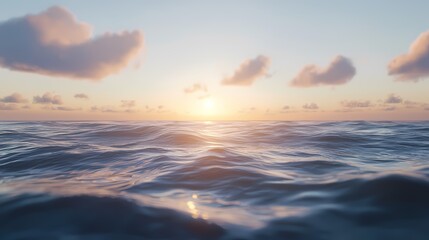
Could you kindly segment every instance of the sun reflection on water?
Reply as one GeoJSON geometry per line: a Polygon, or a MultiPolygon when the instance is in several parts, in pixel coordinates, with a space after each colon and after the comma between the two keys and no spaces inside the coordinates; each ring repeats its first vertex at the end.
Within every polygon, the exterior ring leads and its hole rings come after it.
{"type": "MultiPolygon", "coordinates": [[[[191,201],[191,200],[187,202],[188,211],[189,211],[191,215],[194,219],[199,218],[201,218],[207,220],[208,218],[208,214],[206,213],[204,213],[197,209],[197,207],[195,201],[191,201]]],[[[192,199],[198,199],[198,195],[197,194],[193,194],[192,197],[192,199]]]]}

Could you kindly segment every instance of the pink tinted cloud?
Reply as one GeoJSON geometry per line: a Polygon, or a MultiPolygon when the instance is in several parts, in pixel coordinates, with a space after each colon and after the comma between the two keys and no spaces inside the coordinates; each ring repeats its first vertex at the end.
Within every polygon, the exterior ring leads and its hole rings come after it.
{"type": "Polygon", "coordinates": [[[79,94],[75,94],[74,97],[74,98],[88,100],[89,98],[90,97],[86,94],[82,93],[77,93],[79,94]]]}
{"type": "Polygon", "coordinates": [[[397,80],[402,81],[412,81],[416,82],[425,77],[429,77],[429,31],[421,34],[411,45],[409,49],[408,53],[403,54],[396,57],[388,63],[388,71],[389,75],[393,75],[398,77],[397,80]]]}
{"type": "Polygon", "coordinates": [[[402,96],[401,98],[399,95],[391,94],[389,95],[388,95],[384,102],[384,103],[391,104],[398,104],[403,102],[402,96]]]}
{"type": "Polygon", "coordinates": [[[336,56],[326,68],[321,68],[315,65],[308,65],[304,67],[292,81],[290,86],[299,87],[310,87],[322,85],[340,85],[344,84],[348,82],[353,78],[356,73],[356,69],[350,59],[349,59],[340,55],[336,56]]]}
{"type": "Polygon", "coordinates": [[[206,85],[200,83],[196,83],[191,86],[184,89],[184,92],[188,94],[192,94],[191,93],[202,91],[200,92],[207,92],[207,88],[206,85]]]}
{"type": "Polygon", "coordinates": [[[319,106],[315,103],[307,103],[302,106],[302,107],[307,110],[315,110],[319,109],[319,106]]]}
{"type": "Polygon", "coordinates": [[[131,108],[135,107],[136,103],[135,100],[121,100],[121,107],[124,108],[131,108]]]}
{"type": "Polygon", "coordinates": [[[79,22],[68,10],[56,6],[48,9],[38,14],[16,18],[0,23],[0,66],[13,70],[29,72],[54,76],[59,76],[78,79],[85,79],[98,80],[118,72],[128,64],[139,53],[143,46],[143,35],[138,31],[115,33],[106,33],[94,38],[91,32],[91,28],[88,24],[79,22]]]}
{"type": "Polygon", "coordinates": [[[82,110],[82,108],[78,108],[63,106],[46,106],[42,108],[46,110],[59,111],[64,111],[68,112],[73,111],[78,111],[82,110]]]}
{"type": "Polygon", "coordinates": [[[19,108],[19,106],[18,105],[14,103],[10,103],[6,104],[7,103],[0,102],[0,111],[9,111],[18,110],[19,108]]]}
{"type": "Polygon", "coordinates": [[[14,93],[6,97],[0,98],[0,102],[7,103],[26,103],[29,101],[20,94],[18,93],[14,93]]]}
{"type": "Polygon", "coordinates": [[[263,77],[268,76],[268,69],[270,64],[270,60],[267,56],[260,55],[255,58],[247,60],[240,65],[233,75],[222,80],[221,84],[225,85],[248,86],[252,85],[256,80],[263,77]]]}
{"type": "Polygon", "coordinates": [[[49,104],[58,105],[62,105],[63,103],[62,99],[60,95],[56,95],[52,93],[48,92],[40,96],[34,96],[33,99],[33,103],[38,104],[49,104]]]}
{"type": "Polygon", "coordinates": [[[369,101],[362,101],[353,100],[349,101],[342,101],[341,104],[343,107],[350,108],[366,108],[371,107],[371,102],[369,101]]]}

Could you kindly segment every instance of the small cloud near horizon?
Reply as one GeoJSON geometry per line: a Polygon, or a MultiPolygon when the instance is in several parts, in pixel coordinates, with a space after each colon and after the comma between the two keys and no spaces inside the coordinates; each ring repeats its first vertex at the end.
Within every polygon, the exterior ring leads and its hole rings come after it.
{"type": "Polygon", "coordinates": [[[260,55],[253,59],[249,59],[242,63],[232,76],[223,79],[221,82],[222,85],[245,86],[249,86],[253,84],[257,79],[268,76],[268,69],[271,61],[267,56],[260,55]]]}
{"type": "Polygon", "coordinates": [[[207,92],[208,90],[206,86],[206,85],[199,83],[194,83],[193,85],[184,89],[184,93],[189,94],[196,92],[207,92]]]}
{"type": "Polygon", "coordinates": [[[406,108],[413,108],[420,107],[424,109],[425,111],[429,107],[429,103],[422,102],[418,102],[406,100],[402,102],[404,103],[402,104],[404,104],[406,108]]]}
{"type": "Polygon", "coordinates": [[[392,76],[397,76],[396,80],[401,81],[417,82],[423,78],[429,77],[429,31],[421,34],[411,45],[408,52],[404,54],[398,56],[391,60],[388,66],[388,74],[392,76]]]}
{"type": "Polygon", "coordinates": [[[136,104],[135,100],[121,100],[121,108],[132,108],[136,106],[136,104]]]}
{"type": "Polygon", "coordinates": [[[395,111],[396,109],[396,107],[387,107],[382,110],[386,111],[395,111]]]}
{"type": "Polygon", "coordinates": [[[369,101],[362,101],[353,100],[349,101],[342,101],[341,104],[343,107],[350,108],[366,108],[371,107],[371,102],[369,101]]]}
{"type": "Polygon", "coordinates": [[[27,103],[28,101],[28,100],[24,98],[21,94],[17,93],[13,93],[12,95],[6,96],[2,98],[0,98],[0,102],[5,103],[27,103]]]}
{"type": "Polygon", "coordinates": [[[313,87],[323,85],[341,85],[345,84],[351,80],[356,74],[356,70],[351,60],[343,56],[339,55],[333,59],[331,63],[325,68],[321,68],[315,65],[308,65],[304,67],[292,81],[290,85],[294,87],[313,87]]]}
{"type": "Polygon", "coordinates": [[[124,111],[120,111],[108,106],[99,107],[97,106],[92,106],[90,109],[91,112],[95,112],[110,113],[119,113],[124,111]]]}
{"type": "Polygon", "coordinates": [[[38,104],[49,104],[58,105],[62,105],[63,103],[62,99],[60,95],[56,95],[52,93],[48,92],[40,96],[34,96],[33,99],[33,103],[38,104]]]}
{"type": "Polygon", "coordinates": [[[403,100],[399,95],[391,94],[389,95],[388,95],[384,102],[384,103],[389,104],[398,104],[403,102],[403,100]]]}
{"type": "Polygon", "coordinates": [[[19,108],[19,106],[18,105],[14,103],[10,103],[6,104],[7,103],[0,102],[0,111],[11,111],[18,110],[19,108]]]}
{"type": "Polygon", "coordinates": [[[86,94],[82,93],[77,93],[79,94],[75,94],[74,97],[74,98],[88,100],[89,98],[90,97],[86,94]]]}
{"type": "Polygon", "coordinates": [[[151,107],[148,105],[146,105],[145,108],[145,112],[148,113],[157,113],[159,114],[171,112],[169,110],[168,111],[164,105],[159,105],[155,107],[151,107]]]}
{"type": "Polygon", "coordinates": [[[319,106],[315,103],[307,103],[303,105],[302,108],[308,110],[315,110],[319,109],[319,106]]]}
{"type": "Polygon", "coordinates": [[[120,33],[106,33],[93,38],[91,26],[83,22],[79,22],[73,14],[63,7],[55,6],[37,14],[31,14],[5,21],[0,23],[0,66],[11,70],[35,73],[45,75],[78,79],[99,80],[118,72],[128,64],[130,60],[138,55],[143,46],[143,34],[139,31],[124,31],[120,33]]]}
{"type": "Polygon", "coordinates": [[[48,110],[59,111],[79,111],[83,109],[81,108],[76,108],[64,106],[56,106],[58,107],[52,106],[46,106],[42,109],[48,110]]]}

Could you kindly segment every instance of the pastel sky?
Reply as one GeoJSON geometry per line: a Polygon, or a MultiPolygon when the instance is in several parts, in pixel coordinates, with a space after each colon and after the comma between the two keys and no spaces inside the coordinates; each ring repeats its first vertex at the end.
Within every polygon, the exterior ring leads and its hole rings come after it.
{"type": "Polygon", "coordinates": [[[55,1],[40,0],[36,1],[4,1],[0,10],[0,120],[429,120],[429,0],[401,1],[339,1],[236,0],[210,1],[191,0],[175,1],[111,1],[91,0],[55,1]]]}

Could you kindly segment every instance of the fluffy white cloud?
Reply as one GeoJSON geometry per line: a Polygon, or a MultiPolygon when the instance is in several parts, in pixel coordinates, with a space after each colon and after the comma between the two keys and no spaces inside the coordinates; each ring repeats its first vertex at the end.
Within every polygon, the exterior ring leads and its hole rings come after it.
{"type": "Polygon", "coordinates": [[[268,75],[268,69],[270,64],[270,60],[267,56],[260,55],[255,58],[247,60],[241,64],[239,68],[235,72],[232,76],[223,79],[221,83],[224,85],[249,86],[253,84],[253,82],[260,78],[268,75]]]}
{"type": "Polygon", "coordinates": [[[130,60],[136,56],[143,46],[143,36],[139,31],[116,33],[107,33],[95,38],[91,36],[91,26],[80,22],[67,10],[56,6],[34,15],[27,15],[0,23],[0,66],[12,70],[30,72],[54,76],[60,76],[79,79],[88,79],[97,80],[117,72],[127,65],[130,60]]]}
{"type": "Polygon", "coordinates": [[[291,85],[297,87],[310,87],[322,85],[340,85],[344,84],[348,82],[353,78],[356,73],[356,70],[352,63],[350,59],[342,56],[336,56],[332,61],[326,68],[321,68],[315,65],[308,65],[304,67],[296,77],[292,80],[291,85]]]}
{"type": "Polygon", "coordinates": [[[403,81],[417,81],[422,78],[429,76],[429,32],[425,32],[420,35],[411,45],[409,49],[408,53],[400,55],[394,58],[388,65],[388,69],[389,75],[393,75],[398,76],[398,80],[403,81]]]}
{"type": "Polygon", "coordinates": [[[6,96],[2,98],[0,98],[0,102],[7,103],[24,103],[28,102],[28,100],[24,98],[21,94],[17,93],[13,93],[12,95],[6,96]]]}
{"type": "Polygon", "coordinates": [[[33,99],[33,103],[40,104],[48,104],[59,105],[64,104],[60,95],[56,95],[52,93],[48,92],[40,96],[34,96],[33,99]]]}

